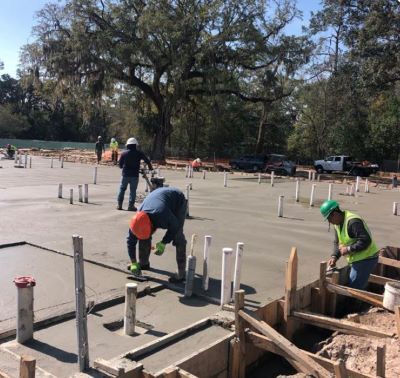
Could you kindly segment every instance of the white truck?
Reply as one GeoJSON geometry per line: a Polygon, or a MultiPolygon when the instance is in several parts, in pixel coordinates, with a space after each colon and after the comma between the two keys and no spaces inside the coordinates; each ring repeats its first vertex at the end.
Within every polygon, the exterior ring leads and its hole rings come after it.
{"type": "Polygon", "coordinates": [[[318,160],[314,161],[314,167],[317,172],[320,173],[344,172],[350,175],[357,176],[367,177],[379,170],[379,166],[376,164],[372,164],[366,161],[354,161],[351,156],[341,155],[334,156],[329,156],[322,160],[318,160]]]}

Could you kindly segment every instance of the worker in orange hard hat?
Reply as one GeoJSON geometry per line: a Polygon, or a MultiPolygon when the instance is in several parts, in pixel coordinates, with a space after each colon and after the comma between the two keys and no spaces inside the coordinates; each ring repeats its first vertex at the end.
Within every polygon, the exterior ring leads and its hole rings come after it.
{"type": "Polygon", "coordinates": [[[185,277],[186,255],[186,241],[183,229],[186,213],[187,205],[185,196],[178,188],[163,187],[155,190],[148,195],[143,202],[138,211],[133,217],[130,222],[127,240],[128,252],[131,262],[128,268],[134,275],[141,275],[141,270],[148,270],[150,267],[149,259],[151,247],[151,241],[153,233],[159,228],[167,230],[161,241],[156,243],[155,254],[161,256],[164,252],[167,244],[171,241],[176,248],[176,259],[178,270],[175,276],[170,277],[169,281],[173,283],[179,283],[184,281],[185,277]],[[136,246],[139,240],[139,259],[136,258],[136,246]]]}

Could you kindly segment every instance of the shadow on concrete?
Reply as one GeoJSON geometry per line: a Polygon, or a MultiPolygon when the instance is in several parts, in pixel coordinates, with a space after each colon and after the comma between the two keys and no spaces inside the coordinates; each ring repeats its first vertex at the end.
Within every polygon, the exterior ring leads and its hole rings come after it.
{"type": "Polygon", "coordinates": [[[43,354],[51,356],[56,359],[62,362],[67,363],[77,363],[78,361],[77,354],[68,352],[38,340],[33,340],[25,344],[26,346],[39,352],[43,354]]]}
{"type": "Polygon", "coordinates": [[[292,217],[282,216],[282,218],[290,220],[295,220],[302,221],[306,220],[304,218],[300,218],[292,217]]]}
{"type": "Polygon", "coordinates": [[[193,220],[208,221],[213,221],[216,219],[207,218],[203,217],[191,216],[190,215],[185,218],[188,220],[193,220]]]}

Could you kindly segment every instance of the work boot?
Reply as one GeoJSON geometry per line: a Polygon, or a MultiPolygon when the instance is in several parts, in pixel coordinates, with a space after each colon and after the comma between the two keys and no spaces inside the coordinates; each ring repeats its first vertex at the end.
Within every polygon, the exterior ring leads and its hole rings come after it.
{"type": "Polygon", "coordinates": [[[118,210],[122,210],[122,202],[118,202],[116,209],[118,210]]]}
{"type": "Polygon", "coordinates": [[[141,270],[150,270],[150,265],[149,263],[147,264],[140,264],[141,270]]]}
{"type": "Polygon", "coordinates": [[[176,284],[185,282],[185,274],[183,273],[176,273],[167,280],[171,283],[172,283],[176,284]]]}
{"type": "Polygon", "coordinates": [[[137,208],[133,205],[135,204],[130,204],[129,203],[128,208],[127,210],[130,211],[137,211],[137,208]]]}

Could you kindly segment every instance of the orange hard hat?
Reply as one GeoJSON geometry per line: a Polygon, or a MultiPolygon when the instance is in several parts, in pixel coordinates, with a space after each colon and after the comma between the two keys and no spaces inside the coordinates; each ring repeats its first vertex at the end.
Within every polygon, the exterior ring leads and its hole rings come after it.
{"type": "Polygon", "coordinates": [[[151,221],[148,215],[148,214],[143,211],[138,211],[135,216],[133,216],[130,222],[130,229],[135,236],[140,240],[145,240],[150,238],[152,231],[152,226],[151,221]]]}

